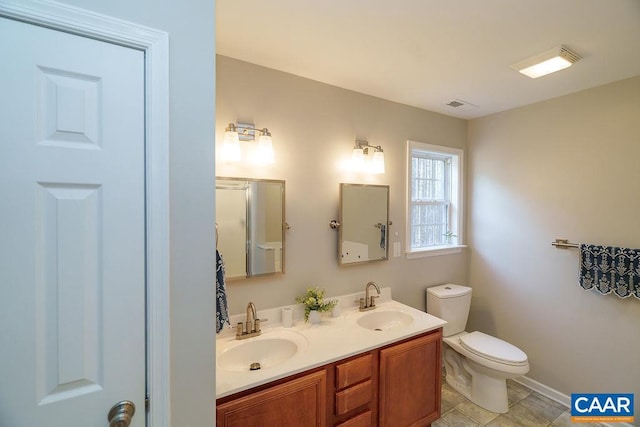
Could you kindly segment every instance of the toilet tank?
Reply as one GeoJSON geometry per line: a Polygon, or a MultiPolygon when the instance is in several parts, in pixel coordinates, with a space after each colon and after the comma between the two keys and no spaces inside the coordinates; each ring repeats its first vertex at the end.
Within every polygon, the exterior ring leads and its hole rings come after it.
{"type": "Polygon", "coordinates": [[[443,336],[447,337],[464,331],[465,329],[470,307],[472,288],[453,284],[446,284],[427,288],[426,291],[426,302],[427,312],[448,322],[443,328],[443,336]]]}

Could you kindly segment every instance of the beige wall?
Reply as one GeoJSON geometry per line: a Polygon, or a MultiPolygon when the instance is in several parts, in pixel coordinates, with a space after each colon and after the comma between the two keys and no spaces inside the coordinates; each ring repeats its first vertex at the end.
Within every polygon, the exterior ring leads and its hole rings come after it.
{"type": "MultiPolygon", "coordinates": [[[[574,392],[633,392],[640,397],[640,301],[584,291],[577,284],[578,251],[556,249],[549,244],[556,238],[567,238],[573,242],[640,248],[640,76],[604,86],[469,122],[470,184],[469,204],[470,240],[470,282],[474,290],[469,327],[493,334],[520,347],[528,354],[531,365],[529,377],[566,394],[574,392]]],[[[636,414],[640,413],[639,402],[636,398],[636,414]]]]}
{"type": "Polygon", "coordinates": [[[400,241],[404,249],[405,157],[407,139],[466,149],[467,126],[465,121],[375,98],[218,55],[217,67],[216,136],[222,141],[225,127],[229,122],[243,121],[252,122],[258,127],[268,127],[273,135],[276,163],[268,167],[216,165],[216,175],[280,179],[286,180],[286,220],[293,228],[286,233],[286,274],[231,282],[227,285],[231,313],[243,313],[248,302],[255,301],[258,310],[293,303],[296,296],[304,293],[306,287],[317,286],[325,288],[329,296],[364,290],[364,284],[373,279],[380,285],[393,287],[394,299],[424,310],[424,290],[426,286],[450,281],[461,282],[466,279],[466,253],[424,259],[408,260],[402,257],[364,265],[339,267],[337,261],[337,232],[329,228],[328,222],[338,216],[339,182],[390,184],[390,217],[392,221],[390,242],[400,241]],[[372,145],[383,145],[387,174],[379,176],[368,176],[346,172],[339,164],[349,157],[356,138],[367,139],[372,145]]]}
{"type": "Polygon", "coordinates": [[[214,366],[215,350],[214,288],[215,270],[214,224],[211,219],[214,214],[214,193],[210,184],[214,176],[215,55],[215,3],[209,0],[187,0],[179,2],[168,0],[62,0],[66,3],[168,32],[170,47],[169,73],[170,95],[170,214],[171,360],[171,420],[173,426],[209,426],[214,424],[215,378],[214,366]]]}

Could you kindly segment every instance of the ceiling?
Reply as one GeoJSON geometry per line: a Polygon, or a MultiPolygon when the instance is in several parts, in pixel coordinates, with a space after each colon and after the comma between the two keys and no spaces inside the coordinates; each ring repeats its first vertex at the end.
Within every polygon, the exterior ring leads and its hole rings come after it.
{"type": "Polygon", "coordinates": [[[217,53],[340,87],[451,116],[469,119],[479,117],[613,82],[640,74],[640,0],[299,0],[217,0],[216,37],[217,53]],[[531,79],[511,69],[509,65],[562,44],[579,54],[582,59],[566,70],[536,79],[531,79]],[[466,101],[462,107],[454,108],[446,104],[456,99],[466,101]]]}

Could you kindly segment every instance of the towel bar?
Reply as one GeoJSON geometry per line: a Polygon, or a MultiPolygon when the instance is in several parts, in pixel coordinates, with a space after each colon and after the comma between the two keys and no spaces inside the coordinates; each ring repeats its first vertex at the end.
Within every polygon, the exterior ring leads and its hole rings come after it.
{"type": "Polygon", "coordinates": [[[574,243],[569,243],[567,239],[555,239],[555,241],[551,243],[551,244],[557,248],[563,248],[561,249],[572,248],[579,248],[579,245],[574,243]]]}

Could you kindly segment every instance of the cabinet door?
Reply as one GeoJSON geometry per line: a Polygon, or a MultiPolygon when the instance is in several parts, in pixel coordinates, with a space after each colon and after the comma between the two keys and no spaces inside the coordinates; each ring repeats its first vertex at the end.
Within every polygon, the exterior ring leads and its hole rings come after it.
{"type": "Polygon", "coordinates": [[[434,333],[384,349],[380,350],[380,373],[379,414],[380,426],[426,426],[440,417],[441,361],[440,357],[441,347],[441,330],[434,333]]]}
{"type": "Polygon", "coordinates": [[[320,427],[325,425],[326,403],[326,371],[319,371],[251,394],[225,403],[217,406],[216,410],[217,414],[216,425],[228,427],[300,426],[316,426],[320,427]]]}

